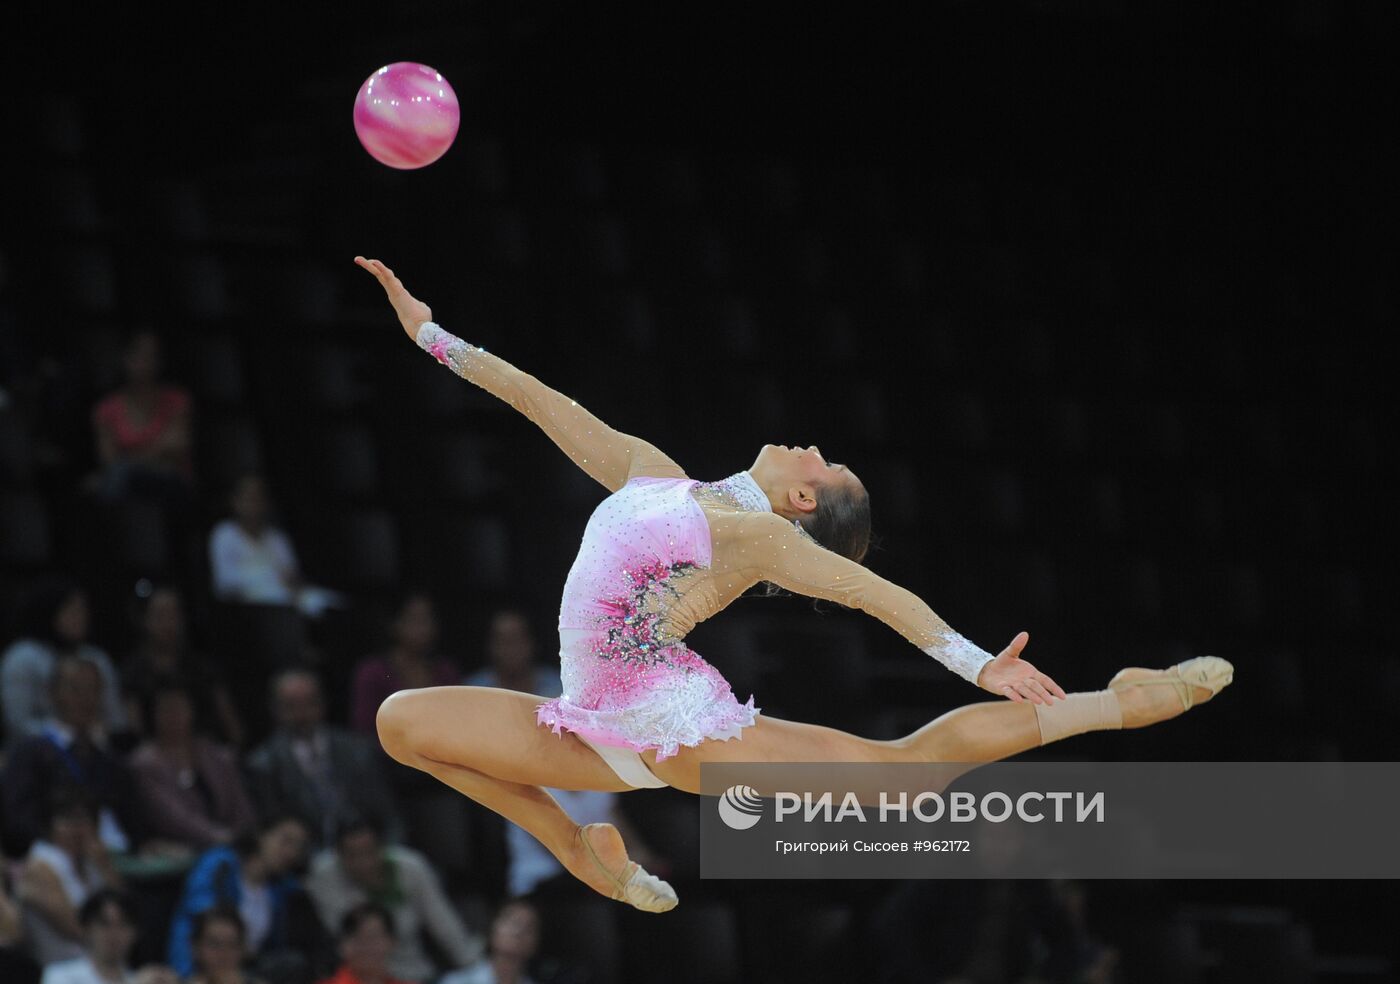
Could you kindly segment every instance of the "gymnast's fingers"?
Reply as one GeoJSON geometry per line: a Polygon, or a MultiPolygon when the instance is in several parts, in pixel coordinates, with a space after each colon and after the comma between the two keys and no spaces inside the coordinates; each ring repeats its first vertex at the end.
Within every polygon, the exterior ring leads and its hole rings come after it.
{"type": "Polygon", "coordinates": [[[1026,681],[1026,686],[1038,696],[1042,699],[1043,703],[1048,705],[1053,703],[1053,697],[1042,684],[1039,679],[1032,677],[1026,681]]]}
{"type": "Polygon", "coordinates": [[[392,273],[388,271],[380,261],[356,256],[356,263],[364,268],[373,275],[387,291],[391,292],[392,273]]]}

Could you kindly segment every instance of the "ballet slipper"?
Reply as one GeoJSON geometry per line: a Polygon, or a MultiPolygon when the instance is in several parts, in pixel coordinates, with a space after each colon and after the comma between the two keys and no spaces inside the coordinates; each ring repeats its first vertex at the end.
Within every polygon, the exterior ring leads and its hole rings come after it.
{"type": "Polygon", "coordinates": [[[623,870],[624,875],[631,871],[625,881],[605,866],[592,846],[587,833],[590,828],[602,824],[588,824],[581,829],[580,837],[593,862],[609,879],[616,887],[610,898],[625,902],[640,910],[650,912],[665,912],[678,905],[678,897],[671,885],[646,871],[641,865],[629,860],[623,870]]]}
{"type": "Polygon", "coordinates": [[[1154,670],[1134,667],[1122,669],[1109,681],[1108,688],[1118,691],[1132,686],[1155,685],[1171,685],[1183,703],[1183,710],[1190,710],[1195,704],[1195,687],[1209,689],[1211,698],[1233,680],[1233,665],[1227,660],[1213,656],[1200,656],[1163,670],[1154,670]]]}

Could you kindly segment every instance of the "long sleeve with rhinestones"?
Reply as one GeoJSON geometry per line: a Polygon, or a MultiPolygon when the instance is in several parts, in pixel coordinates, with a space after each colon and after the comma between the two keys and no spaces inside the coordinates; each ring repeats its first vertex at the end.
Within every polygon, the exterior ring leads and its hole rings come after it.
{"type": "Polygon", "coordinates": [[[975,684],[984,664],[995,657],[976,646],[956,632],[912,592],[877,575],[858,563],[825,549],[774,512],[743,516],[742,564],[753,576],[801,594],[836,602],[877,617],[956,674],[975,684]]]}
{"type": "Polygon", "coordinates": [[[580,468],[611,491],[619,490],[632,475],[640,473],[682,478],[686,475],[674,462],[648,442],[620,432],[607,425],[574,400],[558,392],[504,360],[449,333],[433,322],[424,322],[419,328],[416,344],[454,372],[512,406],[540,428],[580,468]]]}

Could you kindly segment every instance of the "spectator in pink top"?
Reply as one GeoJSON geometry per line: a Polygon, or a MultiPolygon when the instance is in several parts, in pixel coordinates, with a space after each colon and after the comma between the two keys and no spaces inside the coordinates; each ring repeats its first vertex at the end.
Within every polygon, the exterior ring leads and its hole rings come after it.
{"type": "Polygon", "coordinates": [[[361,660],[355,671],[351,707],[351,721],[355,729],[372,736],[376,734],[376,713],[381,703],[397,690],[456,684],[459,673],[450,662],[437,653],[438,625],[432,600],[424,593],[412,593],[404,598],[391,627],[391,643],[386,653],[361,660]]]}
{"type": "Polygon", "coordinates": [[[92,415],[100,469],[93,487],[108,498],[134,494],[151,494],[164,497],[189,493],[194,478],[191,452],[192,402],[189,393],[181,387],[161,382],[161,343],[154,332],[144,329],[132,334],[124,354],[125,383],[97,404],[92,415]]]}
{"type": "Polygon", "coordinates": [[[145,717],[151,729],[150,738],[133,752],[130,763],[152,833],[196,850],[228,844],[256,827],[256,818],[233,751],[196,732],[196,696],[185,682],[170,676],[151,684],[145,717]]]}

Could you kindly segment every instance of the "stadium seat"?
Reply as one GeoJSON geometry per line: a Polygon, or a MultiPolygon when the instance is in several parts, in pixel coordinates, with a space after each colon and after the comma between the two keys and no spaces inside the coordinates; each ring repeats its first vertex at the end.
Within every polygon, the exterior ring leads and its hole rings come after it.
{"type": "Polygon", "coordinates": [[[626,276],[630,270],[630,252],[627,230],[622,220],[615,215],[601,215],[586,224],[579,247],[584,252],[584,263],[580,266],[597,274],[611,278],[620,278],[626,276]]]}
{"type": "Polygon", "coordinates": [[[437,582],[455,589],[462,587],[490,589],[507,587],[511,567],[509,526],[501,518],[493,516],[462,516],[450,515],[434,525],[434,566],[438,574],[437,582]]]}
{"type": "Polygon", "coordinates": [[[1026,512],[1022,482],[1017,474],[1007,469],[999,469],[981,477],[976,495],[981,504],[983,518],[989,528],[999,535],[1008,536],[1014,535],[1024,524],[1026,512]]]}
{"type": "Polygon", "coordinates": [[[379,463],[374,438],[366,427],[351,424],[313,430],[307,436],[308,457],[313,467],[314,483],[332,496],[343,499],[372,500],[379,492],[379,463]]]}
{"type": "Polygon", "coordinates": [[[174,274],[176,281],[171,290],[178,303],[177,313],[206,320],[220,320],[230,313],[229,276],[224,260],[215,253],[182,256],[176,259],[174,274]]]}
{"type": "Polygon", "coordinates": [[[343,278],[322,265],[309,263],[287,268],[286,286],[289,310],[301,321],[307,324],[325,327],[334,325],[341,307],[341,298],[343,278]]]}
{"type": "Polygon", "coordinates": [[[108,555],[123,573],[132,576],[162,578],[171,571],[171,545],[167,522],[160,506],[151,502],[131,500],[110,504],[102,509],[102,525],[108,534],[108,555]]]}
{"type": "Polygon", "coordinates": [[[683,903],[660,918],[653,918],[646,925],[647,946],[629,945],[623,947],[624,972],[628,980],[649,980],[656,973],[655,955],[663,954],[667,980],[687,984],[714,984],[744,980],[737,921],[732,907],[719,903],[693,902],[683,903]],[[646,964],[639,963],[644,954],[648,958],[646,964]]]}
{"type": "Polygon", "coordinates": [[[34,493],[22,491],[0,491],[0,563],[8,567],[38,568],[50,563],[52,546],[50,522],[48,511],[42,498],[34,493]]]}
{"type": "Polygon", "coordinates": [[[501,205],[491,209],[489,231],[490,250],[488,258],[493,264],[509,268],[521,268],[529,262],[531,255],[531,236],[528,223],[523,213],[516,207],[509,205],[501,205]]]}
{"type": "Polygon", "coordinates": [[[393,515],[383,510],[366,509],[356,511],[343,518],[336,551],[342,562],[326,574],[326,579],[343,580],[352,586],[373,590],[390,590],[398,583],[400,552],[398,533],[393,515]]]}
{"type": "Polygon", "coordinates": [[[210,234],[210,221],[208,199],[204,189],[195,181],[187,179],[174,179],[157,189],[159,200],[156,205],[156,210],[165,232],[174,240],[180,242],[199,242],[207,240],[210,234]]]}
{"type": "Polygon", "coordinates": [[[199,475],[207,497],[212,497],[221,502],[237,478],[245,474],[263,472],[265,463],[262,445],[258,430],[252,418],[246,415],[221,415],[197,419],[194,439],[199,475]]]}
{"type": "Polygon", "coordinates": [[[54,226],[72,233],[91,235],[101,231],[103,219],[92,172],[82,167],[66,167],[52,170],[47,177],[47,187],[50,198],[49,211],[54,226]]]}
{"type": "Polygon", "coordinates": [[[608,163],[602,150],[597,145],[583,145],[573,149],[566,156],[569,172],[569,184],[571,192],[582,200],[593,203],[600,203],[606,199],[609,190],[608,163]]]}
{"type": "MultiPolygon", "coordinates": [[[[560,963],[584,975],[583,980],[600,984],[622,980],[619,975],[623,942],[619,928],[620,903],[599,897],[574,900],[541,900],[537,905],[541,923],[540,962],[551,964],[560,963]]],[[[566,975],[563,980],[575,979],[566,975]]]]}
{"type": "Polygon", "coordinates": [[[431,485],[418,491],[420,494],[466,502],[479,501],[490,496],[499,490],[501,485],[500,454],[499,450],[476,434],[469,431],[446,432],[433,442],[431,452],[425,464],[431,485]]]}
{"type": "Polygon", "coordinates": [[[111,315],[116,309],[118,296],[117,275],[111,254],[105,247],[95,244],[86,244],[64,250],[57,260],[63,277],[64,301],[78,311],[88,315],[111,315]]]}
{"type": "Polygon", "coordinates": [[[344,345],[314,346],[306,355],[304,378],[306,389],[306,396],[313,408],[331,412],[349,412],[363,405],[369,396],[369,389],[361,375],[366,361],[364,353],[344,345]]]}
{"type": "Polygon", "coordinates": [[[6,487],[27,486],[32,480],[34,475],[32,445],[32,437],[26,423],[19,414],[8,411],[0,411],[0,486],[6,487]]]}
{"type": "Polygon", "coordinates": [[[82,106],[77,97],[70,93],[46,89],[40,95],[41,102],[35,109],[35,119],[43,151],[54,157],[72,160],[82,155],[88,150],[87,127],[82,106]]]}
{"type": "Polygon", "coordinates": [[[494,136],[478,133],[469,135],[464,133],[459,136],[457,143],[462,161],[461,169],[473,190],[479,194],[496,197],[505,193],[510,185],[509,164],[506,151],[500,139],[494,136]]]}
{"type": "Polygon", "coordinates": [[[197,399],[201,413],[212,407],[226,407],[240,405],[245,397],[245,384],[241,352],[234,337],[226,332],[178,339],[180,351],[171,360],[171,375],[186,384],[197,399]]]}
{"type": "Polygon", "coordinates": [[[1160,571],[1155,563],[1148,557],[1137,557],[1128,562],[1121,574],[1121,599],[1127,608],[1126,615],[1137,622],[1155,623],[1162,615],[1164,606],[1160,571]]]}

